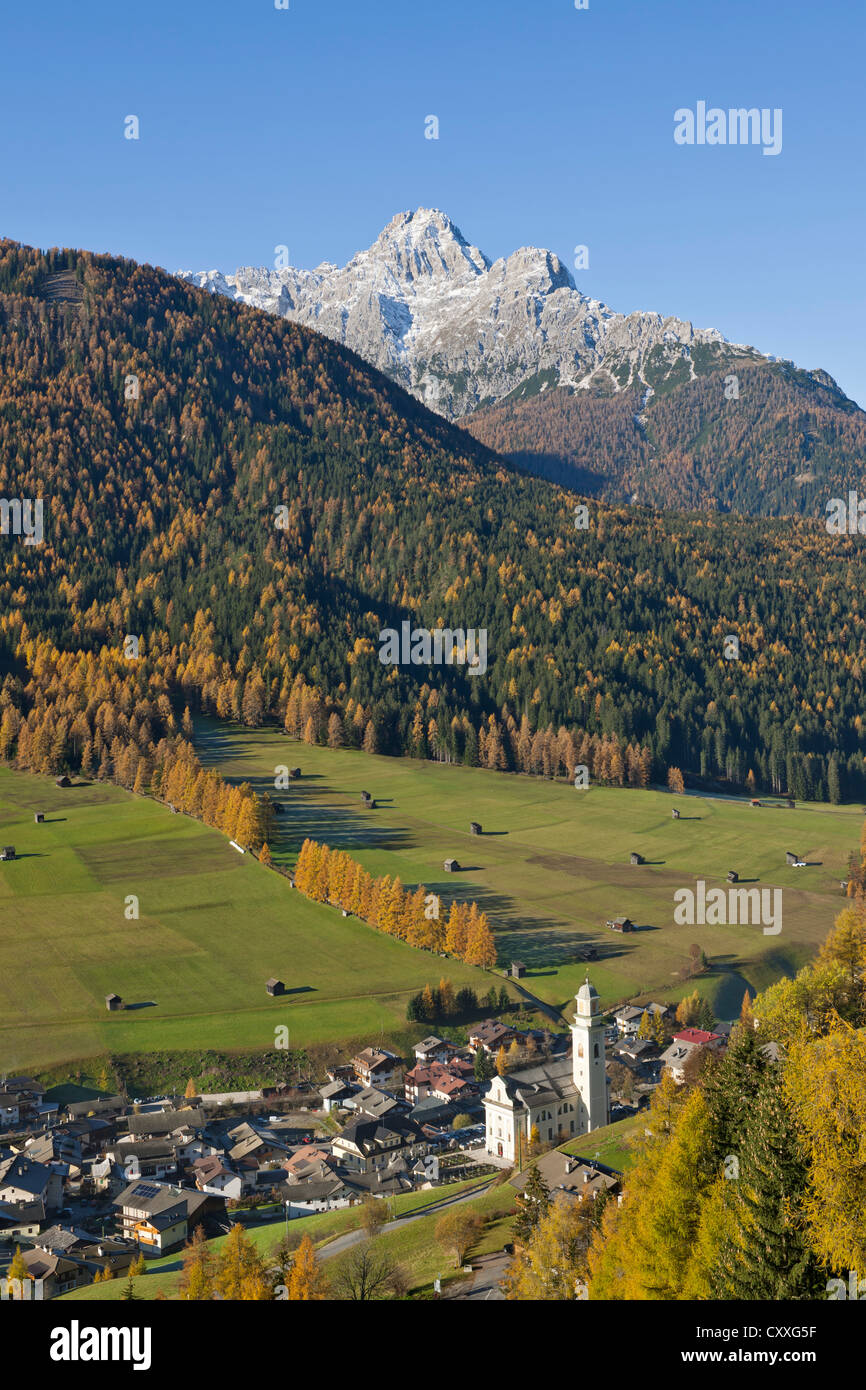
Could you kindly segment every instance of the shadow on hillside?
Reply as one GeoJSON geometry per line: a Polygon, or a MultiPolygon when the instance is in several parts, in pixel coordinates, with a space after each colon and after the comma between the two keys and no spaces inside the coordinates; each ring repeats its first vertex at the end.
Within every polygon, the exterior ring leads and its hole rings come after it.
{"type": "MultiPolygon", "coordinates": [[[[275,816],[274,831],[269,843],[272,852],[296,853],[307,838],[352,852],[356,849],[400,849],[416,847],[416,836],[404,827],[384,824],[376,812],[365,808],[359,800],[356,809],[343,801],[335,802],[319,799],[329,788],[309,786],[314,781],[324,780],[318,775],[290,783],[289,789],[274,789],[272,778],[260,776],[230,778],[235,783],[248,782],[257,795],[262,796],[266,793],[284,808],[275,816]]],[[[377,808],[384,807],[380,801],[377,808]]]]}

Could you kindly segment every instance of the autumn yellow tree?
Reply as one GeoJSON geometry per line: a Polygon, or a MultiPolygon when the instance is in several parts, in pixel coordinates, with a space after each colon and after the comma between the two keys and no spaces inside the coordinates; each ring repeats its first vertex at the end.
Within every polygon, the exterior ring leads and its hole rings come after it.
{"type": "Polygon", "coordinates": [[[189,1301],[207,1301],[213,1299],[214,1287],[213,1261],[202,1226],[197,1225],[190,1240],[186,1242],[182,1271],[179,1283],[179,1298],[189,1301]]]}
{"type": "Polygon", "coordinates": [[[319,1265],[314,1246],[309,1236],[305,1234],[294,1256],[287,1286],[287,1296],[289,1301],[321,1301],[327,1297],[327,1286],[324,1274],[319,1265]]]}
{"type": "Polygon", "coordinates": [[[506,1298],[518,1301],[565,1301],[588,1297],[588,1268],[587,1259],[596,1221],[602,1215],[593,1201],[575,1202],[551,1202],[525,1243],[520,1246],[507,1275],[506,1298]]]}
{"type": "Polygon", "coordinates": [[[236,1222],[232,1226],[218,1258],[213,1288],[226,1300],[251,1301],[250,1294],[255,1294],[259,1288],[258,1281],[264,1274],[262,1262],[257,1250],[241,1224],[236,1222]]]}
{"type": "Polygon", "coordinates": [[[792,1111],[809,1170],[805,1209],[814,1251],[833,1271],[866,1270],[866,1127],[862,1121],[866,1111],[866,1039],[862,1031],[841,1022],[824,1037],[801,1036],[792,1043],[784,1080],[785,1094],[792,1111]]]}

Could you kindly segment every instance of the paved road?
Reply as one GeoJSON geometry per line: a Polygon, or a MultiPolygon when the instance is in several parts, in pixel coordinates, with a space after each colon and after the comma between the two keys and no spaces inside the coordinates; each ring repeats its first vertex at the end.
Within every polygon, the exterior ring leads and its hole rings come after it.
{"type": "Polygon", "coordinates": [[[526,1000],[532,1004],[541,1012],[547,1016],[555,1023],[561,1024],[567,1021],[561,1012],[552,1005],[541,1000],[534,995],[521,983],[513,979],[509,982],[521,993],[526,1000]]]}
{"type": "MultiPolygon", "coordinates": [[[[385,1224],[382,1228],[383,1233],[397,1230],[412,1222],[432,1213],[436,1213],[455,1205],[474,1199],[489,1188],[494,1180],[492,1177],[489,1181],[477,1185],[466,1192],[428,1205],[385,1224]]],[[[337,1238],[319,1251],[320,1259],[326,1259],[342,1253],[366,1239],[364,1229],[358,1229],[337,1238]]]]}
{"type": "Polygon", "coordinates": [[[495,1252],[472,1260],[474,1272],[470,1279],[458,1285],[454,1292],[447,1294],[447,1298],[457,1301],[503,1301],[506,1297],[500,1286],[500,1282],[504,1277],[512,1258],[504,1252],[495,1252]]]}

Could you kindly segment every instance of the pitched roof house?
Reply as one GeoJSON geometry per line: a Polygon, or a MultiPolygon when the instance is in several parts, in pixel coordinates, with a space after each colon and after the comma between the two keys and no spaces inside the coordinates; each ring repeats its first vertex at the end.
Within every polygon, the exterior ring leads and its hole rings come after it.
{"type": "Polygon", "coordinates": [[[468,1040],[469,1047],[476,1052],[481,1048],[489,1054],[498,1052],[500,1046],[508,1045],[516,1035],[514,1030],[506,1027],[495,1019],[487,1019],[471,1028],[468,1040]]]}
{"type": "Polygon", "coordinates": [[[407,1118],[390,1116],[383,1120],[362,1116],[350,1123],[332,1142],[332,1153],[335,1159],[350,1170],[367,1173],[386,1167],[397,1157],[416,1157],[427,1148],[427,1142],[417,1125],[407,1118]]]}
{"type": "Polygon", "coordinates": [[[399,1067],[400,1059],[394,1054],[386,1050],[368,1047],[352,1059],[352,1064],[357,1078],[366,1086],[385,1087],[392,1081],[399,1067]]]}
{"type": "Polygon", "coordinates": [[[122,1233],[126,1239],[136,1242],[145,1253],[162,1254],[181,1247],[186,1240],[188,1231],[188,1217],[187,1198],[182,1189],[152,1181],[139,1180],[131,1184],[115,1200],[113,1205],[120,1209],[122,1233]]]}
{"type": "Polygon", "coordinates": [[[28,1203],[36,1199],[41,1200],[47,1210],[58,1209],[63,1205],[63,1188],[64,1174],[60,1171],[42,1163],[30,1159],[24,1154],[17,1154],[0,1161],[0,1201],[10,1203],[28,1203]]]}

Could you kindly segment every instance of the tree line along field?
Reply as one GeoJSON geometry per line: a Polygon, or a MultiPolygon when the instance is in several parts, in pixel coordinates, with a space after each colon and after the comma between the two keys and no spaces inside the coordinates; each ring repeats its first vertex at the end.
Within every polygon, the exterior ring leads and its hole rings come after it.
{"type": "Polygon", "coordinates": [[[272,850],[275,862],[292,863],[305,835],[348,851],[373,873],[399,875],[404,887],[421,882],[448,902],[455,896],[476,900],[491,918],[502,966],[516,958],[527,964],[526,987],[539,998],[559,1007],[569,1002],[588,970],[606,1005],[642,993],[658,993],[672,999],[697,987],[712,1000],[722,1019],[738,1014],[746,984],[758,991],[783,973],[793,973],[816,951],[845,900],[839,882],[847,877],[848,855],[859,846],[863,807],[775,803],[756,808],[743,801],[596,786],[585,790],[539,778],[305,744],[272,729],[250,729],[202,719],[196,725],[196,749],[204,765],[217,765],[226,777],[246,780],[284,804],[272,850]],[[782,933],[765,937],[759,926],[675,926],[673,892],[705,878],[707,885],[725,887],[728,870],[736,870],[742,887],[783,889],[782,933]],[[703,948],[714,968],[687,985],[676,978],[695,942],[703,948]],[[302,767],[302,779],[275,791],[275,770],[283,765],[302,767]],[[606,920],[625,914],[641,929],[624,936],[605,928],[606,920]],[[807,869],[786,866],[787,849],[807,860],[807,869]],[[444,873],[443,861],[453,855],[463,867],[458,874],[444,873]],[[577,956],[590,943],[599,956],[587,965],[577,956]],[[362,807],[362,788],[377,800],[375,811],[362,807]],[[473,819],[484,827],[481,838],[469,834],[473,819]],[[640,867],[628,862],[633,850],[646,860],[640,867]]]}
{"type": "Polygon", "coordinates": [[[191,1048],[270,1050],[277,1025],[287,1025],[292,1049],[320,1042],[373,1041],[404,1028],[407,998],[446,972],[457,988],[468,984],[484,993],[492,982],[485,972],[414,949],[293,891],[284,877],[237,853],[223,835],[154,801],[101,782],[61,789],[50,779],[0,767],[0,844],[15,846],[17,859],[0,865],[0,1072],[32,1071],[105,1054],[191,1048]],[[269,1000],[264,982],[278,976],[294,994],[269,1000]],[[104,995],[114,992],[131,1008],[108,1014],[104,995]],[[139,898],[139,920],[127,920],[125,902],[130,894],[139,898]],[[35,811],[45,812],[43,824],[34,823],[35,811]]]}

